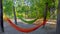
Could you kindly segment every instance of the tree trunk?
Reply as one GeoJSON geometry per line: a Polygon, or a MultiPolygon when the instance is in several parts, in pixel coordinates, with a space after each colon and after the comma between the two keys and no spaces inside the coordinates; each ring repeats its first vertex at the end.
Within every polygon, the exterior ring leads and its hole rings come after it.
{"type": "MultiPolygon", "coordinates": [[[[46,3],[46,7],[44,13],[44,21],[46,21],[47,14],[48,8],[48,3],[46,3]]],[[[43,25],[43,29],[45,26],[45,22],[43,25]]]]}
{"type": "Polygon", "coordinates": [[[14,5],[13,7],[13,11],[15,23],[17,26],[17,19],[15,9],[14,5]]]}
{"type": "Polygon", "coordinates": [[[2,0],[0,0],[0,32],[4,32],[3,21],[3,10],[2,12],[3,8],[2,5],[2,0]]]}
{"type": "Polygon", "coordinates": [[[58,7],[57,16],[57,25],[56,30],[56,34],[60,34],[60,0],[59,1],[58,7]]]}

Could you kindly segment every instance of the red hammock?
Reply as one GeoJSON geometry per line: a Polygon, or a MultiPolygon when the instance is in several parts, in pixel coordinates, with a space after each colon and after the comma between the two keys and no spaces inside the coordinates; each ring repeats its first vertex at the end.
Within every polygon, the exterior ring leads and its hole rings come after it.
{"type": "Polygon", "coordinates": [[[21,32],[23,32],[28,33],[33,31],[37,29],[43,25],[47,24],[46,23],[46,20],[42,22],[44,23],[37,25],[35,26],[37,27],[29,28],[23,28],[19,27],[12,22],[8,17],[5,17],[5,19],[12,27],[21,32]]]}

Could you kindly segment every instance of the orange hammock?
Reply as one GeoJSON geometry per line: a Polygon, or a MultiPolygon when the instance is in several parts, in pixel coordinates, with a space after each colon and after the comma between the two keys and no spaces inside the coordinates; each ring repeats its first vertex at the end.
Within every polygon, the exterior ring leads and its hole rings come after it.
{"type": "Polygon", "coordinates": [[[47,20],[43,21],[43,23],[35,26],[36,27],[29,28],[25,28],[19,27],[11,21],[8,17],[4,17],[4,21],[5,19],[12,27],[21,32],[23,32],[28,33],[33,31],[37,29],[41,26],[46,24],[47,20]]]}

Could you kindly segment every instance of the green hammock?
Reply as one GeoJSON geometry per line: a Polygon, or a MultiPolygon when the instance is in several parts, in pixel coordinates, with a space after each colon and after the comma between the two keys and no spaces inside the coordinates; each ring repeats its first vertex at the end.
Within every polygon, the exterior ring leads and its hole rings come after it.
{"type": "Polygon", "coordinates": [[[19,17],[20,19],[26,23],[31,24],[32,24],[39,18],[37,18],[33,20],[27,21],[25,20],[21,17],[19,17]]]}

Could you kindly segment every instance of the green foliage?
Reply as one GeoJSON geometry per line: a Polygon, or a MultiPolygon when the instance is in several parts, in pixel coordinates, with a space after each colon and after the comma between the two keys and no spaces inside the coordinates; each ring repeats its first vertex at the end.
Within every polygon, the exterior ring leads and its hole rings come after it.
{"type": "Polygon", "coordinates": [[[12,10],[13,2],[10,0],[4,0],[3,3],[3,10],[6,15],[11,16],[12,14],[12,10]]]}
{"type": "MultiPolygon", "coordinates": [[[[45,8],[46,5],[44,4],[48,3],[48,6],[49,8],[54,6],[54,2],[51,2],[54,0],[15,0],[17,1],[9,0],[3,0],[3,10],[5,14],[6,12],[6,15],[10,16],[12,18],[14,16],[13,13],[13,6],[15,6],[15,11],[18,18],[20,18],[19,16],[23,14],[27,15],[28,17],[26,18],[36,18],[37,17],[42,18],[43,17],[43,13],[46,7],[45,8]],[[16,4],[13,3],[17,2],[16,3],[16,4]]],[[[55,0],[55,6],[57,9],[58,4],[58,0],[55,0]]],[[[50,12],[48,10],[48,14],[47,18],[49,18],[50,14],[50,12]]],[[[21,17],[25,17],[26,16],[21,16],[21,17]]]]}

